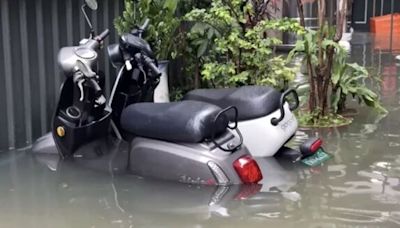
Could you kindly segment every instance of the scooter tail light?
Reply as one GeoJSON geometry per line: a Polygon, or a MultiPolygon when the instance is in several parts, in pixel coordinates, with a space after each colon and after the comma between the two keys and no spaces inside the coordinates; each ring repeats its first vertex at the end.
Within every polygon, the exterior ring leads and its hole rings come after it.
{"type": "Polygon", "coordinates": [[[260,169],[257,163],[251,156],[247,155],[245,155],[236,160],[233,164],[234,168],[242,181],[245,184],[254,184],[259,182],[263,177],[260,169]]]}
{"type": "Polygon", "coordinates": [[[321,139],[318,139],[310,146],[310,150],[313,154],[314,153],[322,146],[323,142],[321,139]]]}

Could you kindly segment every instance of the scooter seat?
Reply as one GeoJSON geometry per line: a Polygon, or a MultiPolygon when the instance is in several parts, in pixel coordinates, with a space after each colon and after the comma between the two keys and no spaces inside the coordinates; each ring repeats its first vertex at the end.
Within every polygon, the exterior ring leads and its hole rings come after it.
{"type": "MultiPolygon", "coordinates": [[[[184,96],[183,100],[192,100],[201,101],[216,105],[222,108],[225,108],[231,106],[236,106],[238,110],[238,120],[246,120],[253,119],[265,116],[279,109],[281,93],[273,88],[265,86],[245,86],[237,88],[213,89],[199,89],[191,91],[184,96]]],[[[229,118],[234,118],[228,114],[229,118]]]]}
{"type": "Polygon", "coordinates": [[[211,138],[213,128],[215,128],[215,137],[225,132],[229,122],[227,117],[223,113],[217,120],[214,127],[214,120],[222,110],[219,107],[208,103],[197,101],[180,101],[182,102],[160,103],[139,103],[133,104],[124,109],[121,116],[121,125],[123,129],[129,133],[139,136],[158,139],[175,142],[198,143],[211,138]]]}

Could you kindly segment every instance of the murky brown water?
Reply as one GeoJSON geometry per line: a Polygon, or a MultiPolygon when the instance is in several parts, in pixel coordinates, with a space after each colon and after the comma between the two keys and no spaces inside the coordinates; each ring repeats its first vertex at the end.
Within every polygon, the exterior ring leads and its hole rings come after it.
{"type": "Polygon", "coordinates": [[[58,163],[54,157],[34,158],[28,151],[0,153],[0,227],[194,227],[325,227],[329,228],[354,227],[400,227],[400,100],[398,95],[399,85],[399,70],[395,63],[393,54],[387,53],[371,52],[372,47],[369,38],[358,34],[353,47],[353,58],[362,65],[373,66],[381,73],[382,82],[378,84],[385,105],[391,113],[383,119],[367,108],[358,109],[359,114],[351,126],[334,129],[326,129],[315,132],[298,132],[297,142],[313,134],[319,134],[324,138],[327,151],[335,156],[322,167],[310,168],[286,164],[274,159],[258,159],[264,174],[263,186],[207,187],[155,182],[128,175],[116,175],[110,173],[105,162],[103,172],[68,162],[58,163]]]}

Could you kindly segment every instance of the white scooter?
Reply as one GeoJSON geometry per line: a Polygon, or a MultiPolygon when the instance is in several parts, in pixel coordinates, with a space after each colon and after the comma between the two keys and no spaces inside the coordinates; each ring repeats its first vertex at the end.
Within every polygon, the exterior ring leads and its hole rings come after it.
{"type": "MultiPolygon", "coordinates": [[[[298,96],[295,90],[290,89],[282,93],[270,87],[262,86],[245,86],[238,88],[214,89],[199,89],[191,91],[184,96],[184,100],[195,100],[210,103],[222,107],[233,105],[238,108],[238,127],[243,136],[244,142],[253,156],[262,157],[270,157],[275,155],[282,147],[286,143],[295,135],[298,127],[298,123],[296,118],[292,112],[297,108],[299,103],[298,96]],[[291,94],[294,99],[294,103],[290,105],[287,99],[291,94]]],[[[312,146],[312,152],[318,150],[321,145],[322,141],[318,139],[313,139],[312,146]]],[[[301,151],[308,154],[309,151],[301,151]]]]}

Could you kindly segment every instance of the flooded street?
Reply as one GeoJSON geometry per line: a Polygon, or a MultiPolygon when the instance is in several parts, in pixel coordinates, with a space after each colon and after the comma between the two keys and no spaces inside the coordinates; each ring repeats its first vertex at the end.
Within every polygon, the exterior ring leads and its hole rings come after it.
{"type": "MultiPolygon", "coordinates": [[[[378,88],[385,106],[390,113],[384,118],[368,108],[357,108],[358,113],[352,125],[335,129],[324,129],[316,131],[299,131],[295,142],[314,135],[320,135],[324,140],[325,150],[334,156],[322,166],[313,168],[306,167],[300,164],[293,164],[272,158],[258,158],[264,177],[261,185],[220,187],[188,185],[160,182],[141,178],[119,172],[122,168],[113,166],[112,162],[105,161],[100,167],[83,166],[76,162],[62,162],[53,156],[33,156],[28,149],[15,152],[0,153],[0,211],[1,227],[85,227],[89,228],[106,227],[190,227],[194,228],[211,227],[283,227],[359,228],[400,227],[400,102],[398,91],[400,87],[399,79],[400,73],[393,53],[374,52],[371,37],[365,34],[356,34],[353,38],[353,51],[352,58],[360,64],[368,67],[380,76],[381,82],[373,86],[378,88]]],[[[350,108],[358,107],[351,103],[350,108]]]]}

